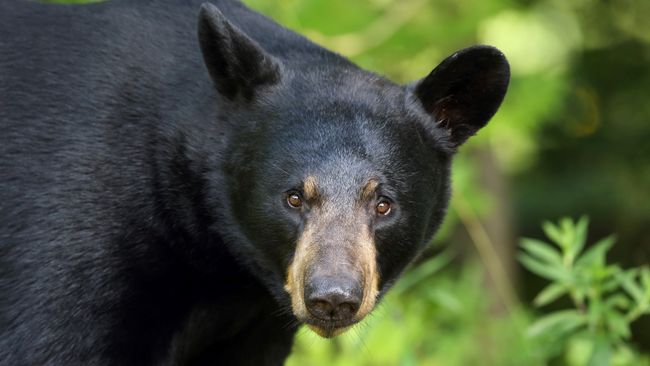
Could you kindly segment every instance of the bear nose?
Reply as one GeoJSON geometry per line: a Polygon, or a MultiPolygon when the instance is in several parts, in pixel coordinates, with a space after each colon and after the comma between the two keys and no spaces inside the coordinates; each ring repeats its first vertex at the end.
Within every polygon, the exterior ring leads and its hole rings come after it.
{"type": "Polygon", "coordinates": [[[315,317],[322,320],[333,321],[331,320],[344,321],[349,320],[353,318],[360,306],[362,295],[362,289],[358,282],[352,278],[348,277],[338,277],[324,276],[312,279],[309,283],[305,290],[305,300],[308,311],[315,317]]]}

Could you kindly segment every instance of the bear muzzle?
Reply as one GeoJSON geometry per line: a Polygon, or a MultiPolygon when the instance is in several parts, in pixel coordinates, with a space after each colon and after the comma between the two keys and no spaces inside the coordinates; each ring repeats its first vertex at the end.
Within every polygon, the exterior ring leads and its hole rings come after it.
{"type": "Polygon", "coordinates": [[[350,276],[318,276],[308,281],[305,287],[304,300],[308,311],[313,317],[326,322],[351,322],[359,309],[362,300],[363,292],[362,284],[356,279],[350,276]]]}
{"type": "Polygon", "coordinates": [[[353,231],[360,235],[344,244],[326,244],[320,241],[313,242],[309,226],[299,241],[292,261],[288,268],[285,289],[291,297],[292,311],[299,321],[306,323],[315,333],[328,338],[338,335],[354,324],[362,320],[374,307],[378,293],[379,276],[377,268],[375,246],[373,241],[364,229],[353,231]]]}

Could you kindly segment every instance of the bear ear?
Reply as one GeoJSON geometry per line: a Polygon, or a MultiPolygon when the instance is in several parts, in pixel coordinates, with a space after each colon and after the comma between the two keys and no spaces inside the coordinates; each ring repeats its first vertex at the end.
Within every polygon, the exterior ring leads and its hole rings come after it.
{"type": "Polygon", "coordinates": [[[259,44],[250,38],[236,26],[227,20],[217,7],[209,3],[203,3],[200,9],[198,25],[198,37],[205,64],[218,91],[228,99],[233,100],[240,94],[247,100],[252,99],[257,88],[276,84],[281,79],[279,61],[263,50],[259,44]]]}
{"type": "Polygon", "coordinates": [[[488,46],[474,46],[460,51],[447,58],[428,75],[423,79],[415,83],[412,91],[426,112],[433,117],[437,127],[446,130],[454,147],[459,146],[487,123],[497,110],[505,95],[509,82],[510,74],[508,62],[505,57],[498,49],[488,46]]]}

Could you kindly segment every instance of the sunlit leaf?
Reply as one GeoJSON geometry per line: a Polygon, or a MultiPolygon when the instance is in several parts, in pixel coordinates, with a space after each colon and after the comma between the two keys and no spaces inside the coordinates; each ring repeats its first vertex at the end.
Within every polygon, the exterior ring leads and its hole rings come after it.
{"type": "Polygon", "coordinates": [[[625,296],[621,294],[616,294],[606,299],[605,303],[605,307],[608,309],[620,309],[625,310],[629,309],[630,305],[630,299],[625,296]]]}
{"type": "Polygon", "coordinates": [[[529,270],[534,273],[544,278],[552,280],[556,280],[562,282],[569,282],[571,278],[570,276],[563,268],[549,265],[538,260],[531,256],[521,252],[518,256],[519,261],[529,270]]]}
{"type": "Polygon", "coordinates": [[[566,250],[566,247],[563,233],[560,231],[559,227],[555,226],[552,222],[547,221],[542,224],[543,230],[549,239],[550,239],[557,245],[564,250],[566,250]]]}
{"type": "Polygon", "coordinates": [[[616,337],[620,339],[628,339],[631,335],[629,324],[625,317],[618,313],[614,311],[610,311],[605,318],[608,327],[611,333],[616,337]]]}
{"type": "Polygon", "coordinates": [[[614,291],[620,288],[620,280],[618,274],[622,272],[622,270],[619,266],[613,265],[615,266],[611,266],[611,275],[606,279],[604,281],[602,285],[602,291],[606,293],[614,291]]]}
{"type": "Polygon", "coordinates": [[[565,356],[567,365],[585,365],[589,359],[591,355],[593,350],[594,344],[592,337],[584,336],[585,335],[580,336],[576,335],[567,340],[566,351],[565,356]]]}
{"type": "Polygon", "coordinates": [[[532,337],[540,336],[544,334],[554,333],[558,335],[567,333],[580,327],[588,323],[584,314],[582,314],[575,310],[562,310],[544,316],[540,318],[529,327],[527,331],[527,334],[532,337]]]}
{"type": "Polygon", "coordinates": [[[646,267],[648,266],[642,268],[640,272],[641,276],[641,282],[644,288],[645,292],[645,297],[647,302],[650,302],[650,267],[646,267]]]}
{"type": "Polygon", "coordinates": [[[645,299],[645,293],[643,288],[637,283],[636,278],[638,271],[634,270],[627,270],[619,275],[620,284],[631,297],[638,303],[643,303],[645,299]]]}
{"type": "Polygon", "coordinates": [[[463,310],[463,304],[456,294],[445,289],[441,288],[435,288],[429,293],[429,297],[436,303],[440,306],[444,307],[449,310],[457,313],[463,310]]]}
{"type": "Polygon", "coordinates": [[[599,298],[592,298],[588,305],[587,310],[587,317],[591,328],[595,328],[601,325],[603,316],[604,308],[603,304],[599,298]]]}
{"type": "Polygon", "coordinates": [[[534,302],[535,306],[543,306],[549,304],[568,292],[568,290],[566,286],[556,283],[552,283],[545,288],[535,297],[534,302]]]}
{"type": "Polygon", "coordinates": [[[544,242],[535,239],[523,238],[521,241],[521,246],[531,255],[539,259],[558,266],[562,266],[562,261],[561,254],[554,248],[550,245],[544,242]]]}
{"type": "Polygon", "coordinates": [[[584,216],[579,219],[579,221],[575,224],[573,232],[574,234],[573,241],[573,245],[571,248],[571,258],[576,258],[583,249],[586,243],[587,231],[589,221],[588,217],[584,216]]]}
{"type": "Polygon", "coordinates": [[[586,366],[610,366],[611,350],[611,346],[607,340],[603,335],[597,338],[594,346],[592,354],[586,366]]]}
{"type": "Polygon", "coordinates": [[[575,263],[576,267],[587,267],[595,265],[604,265],[605,261],[605,257],[608,250],[612,247],[616,240],[614,235],[612,235],[607,237],[600,240],[590,248],[582,255],[577,259],[575,263]]]}

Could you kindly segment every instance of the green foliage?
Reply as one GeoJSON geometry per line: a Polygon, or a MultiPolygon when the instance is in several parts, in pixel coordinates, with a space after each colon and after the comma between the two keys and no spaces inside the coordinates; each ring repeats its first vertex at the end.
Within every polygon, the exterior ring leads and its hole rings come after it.
{"type": "Polygon", "coordinates": [[[504,313],[496,308],[492,290],[486,284],[483,269],[473,261],[456,270],[447,265],[455,258],[450,250],[421,263],[404,276],[370,318],[339,338],[332,340],[322,340],[304,328],[299,332],[288,366],[371,365],[544,365],[550,363],[571,366],[626,365],[633,366],[650,366],[650,358],[631,347],[630,323],[650,312],[650,267],[626,269],[606,262],[606,254],[615,242],[611,236],[587,246],[588,219],[582,218],[576,222],[565,218],[557,224],[544,223],[543,228],[551,243],[533,239],[522,239],[520,259],[526,268],[551,282],[533,301],[539,308],[556,302],[563,306],[562,298],[569,298],[572,305],[535,318],[522,306],[504,313]]]}
{"type": "Polygon", "coordinates": [[[533,239],[522,239],[521,244],[522,250],[518,259],[528,270],[552,282],[533,299],[536,306],[546,306],[565,296],[571,299],[574,308],[554,311],[539,318],[527,329],[528,336],[542,340],[547,347],[549,357],[565,354],[569,365],[586,365],[590,366],[620,364],[648,364],[648,359],[637,355],[628,344],[631,336],[630,324],[644,314],[650,314],[650,267],[646,266],[626,270],[617,265],[607,263],[606,254],[616,241],[613,236],[603,238],[585,250],[588,222],[586,216],[575,222],[567,217],[556,224],[545,222],[542,228],[552,244],[533,239]]]}
{"type": "Polygon", "coordinates": [[[492,366],[543,365],[544,355],[535,341],[521,336],[525,328],[530,322],[530,316],[524,309],[515,309],[510,315],[500,314],[492,298],[491,290],[486,286],[485,275],[480,266],[473,262],[457,270],[447,266],[454,256],[449,250],[423,262],[405,275],[369,318],[345,334],[332,340],[320,339],[304,327],[299,333],[292,354],[287,362],[287,366],[400,365],[444,365],[483,365],[492,366]]]}

